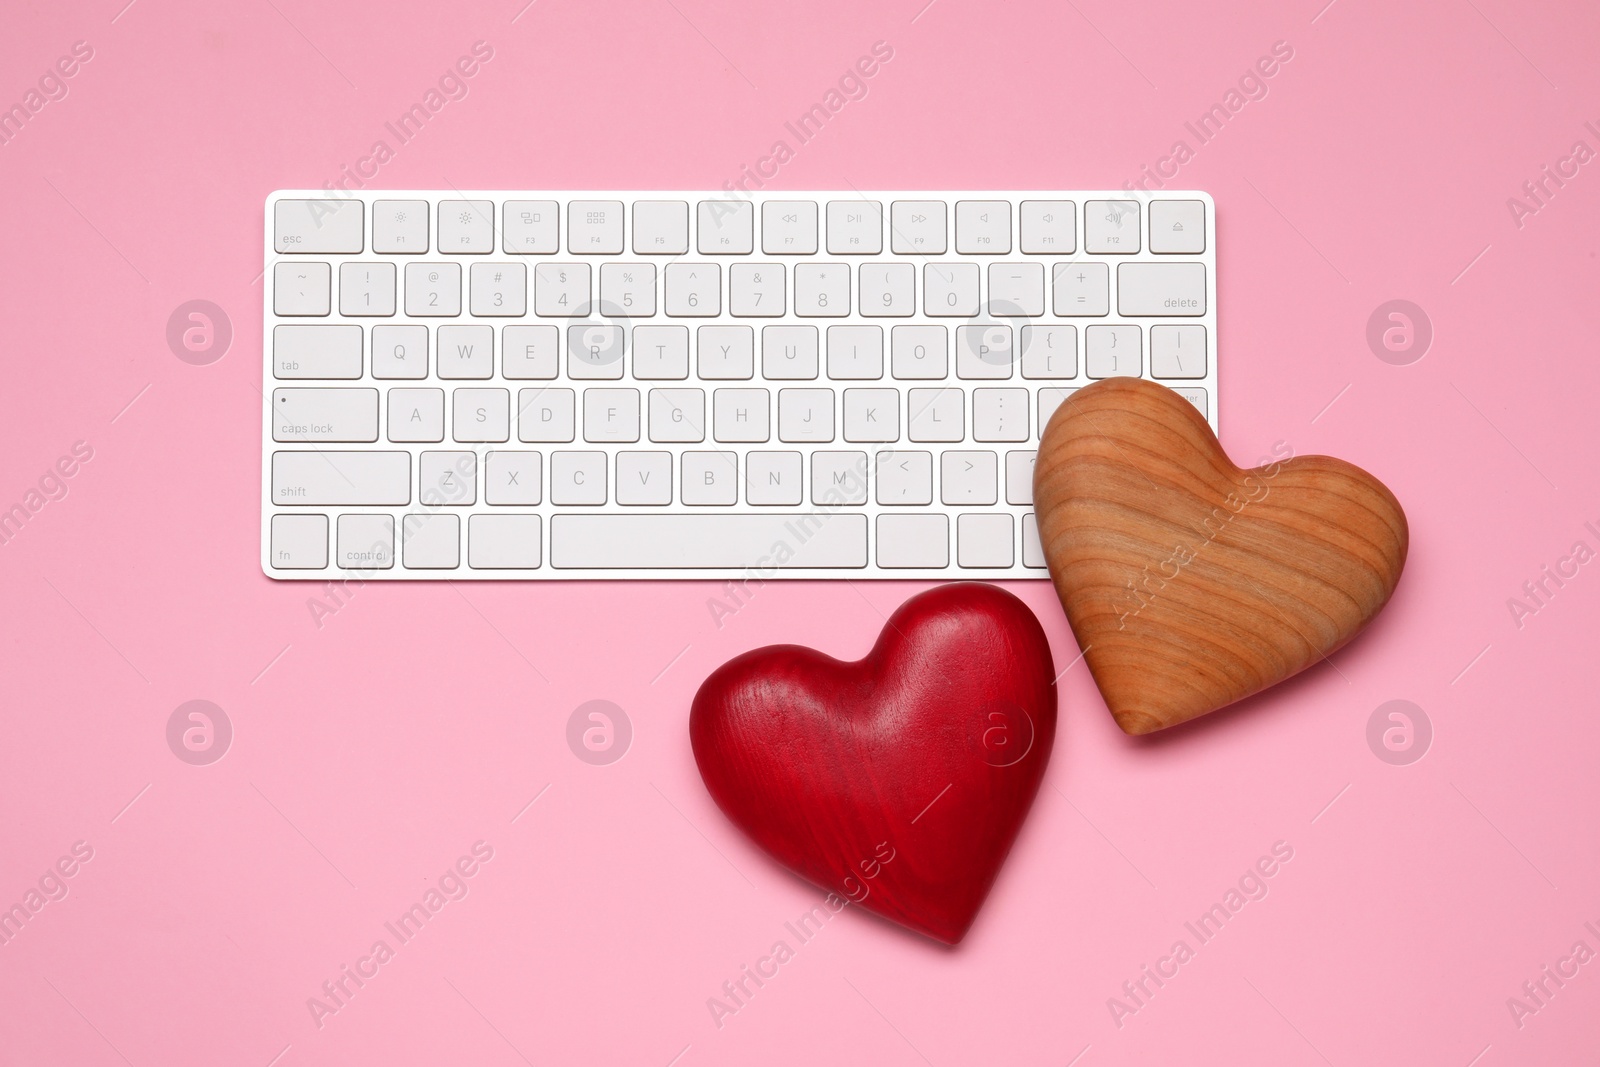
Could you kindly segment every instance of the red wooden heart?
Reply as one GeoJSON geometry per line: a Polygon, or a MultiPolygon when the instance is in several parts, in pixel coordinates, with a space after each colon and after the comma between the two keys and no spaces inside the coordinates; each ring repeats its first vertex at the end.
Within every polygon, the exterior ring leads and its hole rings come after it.
{"type": "Polygon", "coordinates": [[[996,586],[958,582],[913,596],[891,617],[871,652],[858,662],[842,662],[805,647],[785,645],[752,650],[723,665],[704,682],[693,701],[689,735],[702,778],[723,812],[777,860],[802,877],[901,925],[953,945],[965,935],[999,871],[1039,787],[1054,741],[1057,708],[1052,659],[1044,633],[1028,606],[996,586]]]}

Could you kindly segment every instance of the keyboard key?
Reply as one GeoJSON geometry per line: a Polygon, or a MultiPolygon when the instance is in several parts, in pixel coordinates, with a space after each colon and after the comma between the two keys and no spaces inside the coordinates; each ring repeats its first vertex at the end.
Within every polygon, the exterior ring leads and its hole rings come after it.
{"type": "Polygon", "coordinates": [[[883,331],[880,326],[829,326],[827,333],[827,374],[829,378],[843,380],[871,380],[882,379],[884,370],[883,331]]]}
{"type": "MultiPolygon", "coordinates": [[[[308,324],[304,325],[276,325],[273,331],[273,375],[279,379],[356,379],[362,377],[362,327],[358,325],[308,324]]],[[[425,354],[423,364],[425,374],[425,354]]]]}
{"type": "Polygon", "coordinates": [[[1072,393],[1076,391],[1075,388],[1047,388],[1039,388],[1037,395],[1038,415],[1037,424],[1041,438],[1055,411],[1061,404],[1065,403],[1072,393]]]}
{"type": "Polygon", "coordinates": [[[1174,387],[1174,391],[1194,405],[1203,418],[1209,419],[1207,393],[1204,388],[1194,387],[1174,387]]]}
{"type": "Polygon", "coordinates": [[[1085,329],[1086,371],[1090,378],[1103,378],[1115,376],[1139,376],[1142,369],[1142,352],[1141,327],[1134,325],[1094,325],[1085,329]]]}
{"type": "Polygon", "coordinates": [[[1092,254],[1132,254],[1141,251],[1139,202],[1130,200],[1100,200],[1086,202],[1084,210],[1085,251],[1092,254]]]}
{"type": "Polygon", "coordinates": [[[1030,398],[1029,390],[1022,388],[980,388],[973,391],[973,436],[975,440],[987,442],[1019,442],[1029,440],[1030,398]]]}
{"type": "Polygon", "coordinates": [[[747,326],[701,326],[697,332],[697,373],[700,378],[711,380],[748,380],[754,376],[754,329],[747,326]]]}
{"type": "Polygon", "coordinates": [[[957,560],[960,567],[989,568],[1011,568],[1015,559],[1014,530],[1012,515],[1005,513],[963,514],[957,518],[957,560]]]}
{"type": "Polygon", "coordinates": [[[510,200],[504,204],[502,234],[505,252],[511,254],[552,254],[559,251],[559,205],[554,201],[510,200]]]}
{"type": "Polygon", "coordinates": [[[328,564],[328,518],[322,515],[275,515],[271,520],[270,565],[279,569],[324,569],[328,564]]]}
{"type": "Polygon", "coordinates": [[[441,254],[487,254],[494,250],[494,220],[495,206],[491,200],[442,200],[439,206],[438,229],[438,246],[441,254]]]}
{"type": "Polygon", "coordinates": [[[932,453],[924,451],[893,451],[878,452],[876,456],[876,501],[882,505],[931,505],[933,488],[932,453]]]}
{"type": "Polygon", "coordinates": [[[600,315],[610,317],[647,318],[656,314],[656,266],[651,263],[607,263],[600,267],[600,315]]]}
{"type": "Polygon", "coordinates": [[[1005,254],[1011,252],[1011,204],[1007,201],[959,201],[956,206],[956,247],[959,254],[1005,254]]]}
{"type": "Polygon", "coordinates": [[[672,503],[672,453],[659,451],[641,452],[618,452],[616,461],[617,489],[617,503],[628,506],[662,506],[672,503]]]}
{"type": "Polygon", "coordinates": [[[624,205],[619,201],[570,201],[568,207],[568,252],[575,255],[612,254],[622,253],[624,245],[624,205]]]}
{"type": "Polygon", "coordinates": [[[664,269],[664,306],[666,315],[677,317],[717,317],[721,311],[721,267],[717,264],[693,263],[684,264],[674,263],[664,269]]]}
{"type": "Polygon", "coordinates": [[[737,503],[738,457],[735,452],[706,451],[687,451],[682,454],[682,473],[680,499],[686,505],[723,506],[737,503]]]}
{"type": "Polygon", "coordinates": [[[762,375],[768,379],[785,380],[815,380],[819,372],[818,329],[814,326],[765,326],[762,331],[762,375]]]}
{"type": "Polygon", "coordinates": [[[1076,204],[1071,201],[1036,201],[1023,201],[1020,207],[1020,250],[1026,254],[1054,254],[1069,255],[1076,252],[1076,204]]]}
{"type": "Polygon", "coordinates": [[[347,262],[340,266],[340,314],[349,317],[379,317],[395,315],[396,287],[396,268],[394,263],[347,262]]]}
{"type": "Polygon", "coordinates": [[[1109,314],[1109,273],[1107,263],[1072,262],[1055,264],[1053,274],[1053,310],[1058,317],[1100,317],[1109,314]]]}
{"type": "Polygon", "coordinates": [[[894,378],[904,380],[933,380],[946,378],[948,374],[948,329],[941,325],[893,326],[891,371],[894,378]]]}
{"type": "Polygon", "coordinates": [[[689,250],[689,209],[686,201],[640,201],[634,205],[633,250],[636,254],[658,254],[681,255],[689,250]]]}
{"type": "Polygon", "coordinates": [[[834,392],[830,389],[784,389],[779,391],[779,439],[784,442],[803,443],[826,443],[834,440],[834,392]]]}
{"type": "Polygon", "coordinates": [[[1045,312],[1045,273],[1043,263],[990,263],[988,270],[989,290],[988,313],[996,318],[1018,316],[1031,317],[1042,316],[1045,312]]]}
{"type": "Polygon", "coordinates": [[[947,251],[946,218],[946,205],[941,201],[894,201],[891,210],[891,250],[897,254],[942,255],[947,251]]]}
{"type": "Polygon", "coordinates": [[[479,569],[531,569],[539,566],[541,559],[541,518],[537,515],[507,515],[484,514],[470,516],[468,527],[468,566],[479,569]]]}
{"type": "Polygon", "coordinates": [[[461,266],[454,263],[407,263],[405,271],[406,294],[405,298],[406,314],[415,317],[455,317],[461,313],[461,266]]]}
{"type": "Polygon", "coordinates": [[[1077,327],[1069,325],[1028,325],[1023,326],[1021,336],[1021,374],[1024,379],[1070,379],[1077,375],[1077,327]]]}
{"type": "Polygon", "coordinates": [[[416,389],[394,388],[388,391],[388,439],[397,443],[433,443],[442,441],[444,434],[444,390],[430,388],[416,389]]]}
{"type": "Polygon", "coordinates": [[[661,443],[697,443],[705,440],[705,395],[702,389],[670,389],[656,388],[649,391],[649,435],[651,441],[661,443]]]}
{"type": "Polygon", "coordinates": [[[1011,451],[1006,454],[1006,502],[1015,505],[1031,505],[1033,501],[1032,487],[1036,461],[1036,451],[1011,451]]]}
{"type": "Polygon", "coordinates": [[[373,252],[380,254],[420,254],[429,251],[429,202],[424,200],[380,200],[373,203],[373,252]]]}
{"type": "Polygon", "coordinates": [[[318,451],[277,451],[272,456],[271,500],[278,506],[375,506],[402,505],[410,502],[410,454],[402,451],[388,452],[366,451],[352,452],[318,451]]]}
{"type": "Polygon", "coordinates": [[[947,451],[941,454],[940,493],[942,503],[967,506],[993,504],[997,502],[997,458],[994,452],[980,451],[947,451]]]}
{"type": "Polygon", "coordinates": [[[339,517],[337,527],[336,564],[342,568],[352,570],[388,570],[394,566],[395,522],[391,515],[348,514],[339,517]]]}
{"type": "Polygon", "coordinates": [[[573,441],[575,433],[575,395],[571,388],[521,388],[518,395],[518,438],[524,442],[564,443],[573,441]]]}
{"type": "Polygon", "coordinates": [[[1199,316],[1205,314],[1207,308],[1206,285],[1206,268],[1202,262],[1182,262],[1132,263],[1118,264],[1118,312],[1124,316],[1199,316]]]}
{"type": "Polygon", "coordinates": [[[770,255],[784,254],[807,255],[816,253],[818,248],[818,207],[815,201],[769,201],[763,205],[762,220],[763,251],[770,255]]]}
{"type": "Polygon", "coordinates": [[[778,452],[754,451],[747,454],[746,469],[746,503],[762,507],[800,505],[803,498],[802,478],[803,460],[801,453],[789,451],[778,452]]]}
{"type": "Polygon", "coordinates": [[[829,201],[827,208],[827,249],[830,254],[875,255],[882,252],[882,204],[876,201],[858,200],[829,201]]]}
{"type": "Polygon", "coordinates": [[[496,449],[486,452],[484,482],[486,504],[500,506],[532,506],[541,503],[542,488],[541,471],[541,453],[529,451],[509,451],[496,449]]]}
{"type": "Polygon", "coordinates": [[[625,327],[593,323],[571,324],[567,329],[567,375],[575,380],[620,380],[623,376],[627,333],[625,327]]]}
{"type": "Polygon", "coordinates": [[[429,328],[423,325],[379,325],[372,328],[372,376],[378,379],[422,379],[428,376],[429,328]]]}
{"type": "Polygon", "coordinates": [[[535,267],[534,288],[535,301],[534,306],[535,314],[542,317],[582,318],[589,315],[592,290],[590,265],[581,263],[540,263],[535,267]]]}
{"type": "Polygon", "coordinates": [[[908,390],[908,439],[919,442],[959,442],[965,438],[965,416],[966,394],[959,388],[924,388],[908,390]]]}
{"type": "Polygon", "coordinates": [[[785,268],[782,264],[738,263],[729,267],[729,305],[731,314],[741,317],[781,317],[785,310],[785,268]]]}
{"type": "Polygon", "coordinates": [[[1023,532],[1023,567],[1045,569],[1046,563],[1035,513],[1030,512],[1023,516],[1022,522],[1023,532]]]}
{"type": "Polygon", "coordinates": [[[278,200],[274,206],[274,250],[279,253],[312,254],[356,253],[363,252],[364,204],[358,200],[315,199],[311,200],[278,200]]]}
{"type": "Polygon", "coordinates": [[[274,390],[272,408],[272,435],[274,441],[295,442],[375,442],[378,434],[378,393],[376,389],[310,388],[280,388],[274,390]]]}
{"type": "Polygon", "coordinates": [[[702,254],[748,254],[754,250],[754,205],[747,201],[721,199],[699,202],[697,213],[698,251],[702,254]]]}
{"type": "Polygon", "coordinates": [[[909,263],[866,263],[859,268],[860,302],[861,315],[871,317],[909,317],[915,313],[915,266],[909,263]]]}
{"type": "Polygon", "coordinates": [[[794,314],[803,317],[845,317],[850,312],[850,267],[842,263],[802,263],[795,266],[794,314]]]}
{"type": "Polygon", "coordinates": [[[502,332],[502,375],[508,379],[554,379],[557,375],[560,363],[560,330],[555,325],[507,325],[502,332]]]}
{"type": "Polygon", "coordinates": [[[713,400],[714,413],[713,432],[716,441],[729,443],[764,443],[770,439],[770,397],[767,389],[737,389],[723,388],[715,390],[713,400]]]}
{"type": "Polygon", "coordinates": [[[633,332],[634,377],[643,380],[684,380],[689,375],[689,353],[688,328],[683,326],[635,326],[633,332]]]}
{"type": "Polygon", "coordinates": [[[900,393],[898,389],[868,389],[857,388],[844,390],[843,417],[844,440],[854,442],[893,442],[899,439],[899,413],[900,393]]]}
{"type": "Polygon", "coordinates": [[[1204,252],[1206,243],[1205,203],[1197,200],[1152,200],[1149,206],[1150,220],[1150,251],[1159,254],[1198,254],[1204,252]]]}
{"type": "Polygon", "coordinates": [[[525,315],[527,298],[526,265],[521,263],[473,263],[470,272],[470,306],[472,315],[486,317],[521,317],[525,315]]]}
{"type": "Polygon", "coordinates": [[[956,368],[958,377],[964,379],[1009,379],[1013,373],[1012,367],[1015,359],[1012,329],[1008,326],[991,324],[982,326],[974,325],[958,326],[956,330],[956,368]]]}
{"type": "Polygon", "coordinates": [[[607,499],[607,453],[597,451],[559,451],[551,454],[550,499],[553,504],[565,506],[596,506],[605,504],[607,499]]]}
{"type": "Polygon", "coordinates": [[[833,506],[865,504],[867,499],[868,458],[865,452],[849,451],[820,451],[812,453],[812,487],[811,500],[813,504],[833,506]]]}
{"type": "Polygon", "coordinates": [[[329,263],[313,262],[281,262],[275,265],[273,286],[274,300],[274,314],[281,316],[327,316],[330,312],[331,269],[329,263]]]}
{"type": "Polygon", "coordinates": [[[979,313],[980,268],[976,263],[937,263],[924,266],[924,313],[931,317],[972,317],[979,313]]]}
{"type": "Polygon", "coordinates": [[[715,514],[681,515],[644,514],[609,514],[601,515],[556,515],[551,522],[550,566],[561,569],[639,569],[643,570],[736,569],[765,572],[775,569],[815,568],[822,569],[864,568],[867,564],[867,518],[859,514],[832,514],[821,520],[803,542],[795,536],[793,515],[715,514]]]}
{"type": "Polygon", "coordinates": [[[454,514],[436,513],[412,513],[404,516],[402,527],[402,562],[407,569],[431,569],[448,570],[460,567],[460,517],[454,514]]]}
{"type": "Polygon", "coordinates": [[[892,568],[941,569],[949,567],[949,518],[943,514],[884,514],[877,517],[877,542],[876,561],[879,567],[892,568]]]}
{"type": "Polygon", "coordinates": [[[453,394],[453,438],[458,442],[495,443],[508,441],[510,432],[509,391],[501,388],[457,388],[453,394]]]}
{"type": "Polygon", "coordinates": [[[467,506],[476,503],[476,454],[469,451],[424,451],[419,458],[419,502],[428,506],[467,506]]]}
{"type": "Polygon", "coordinates": [[[593,443],[636,443],[640,437],[640,399],[638,390],[630,388],[589,388],[584,391],[584,440],[593,443]]]}
{"type": "Polygon", "coordinates": [[[494,328],[487,325],[441,325],[437,331],[436,373],[440,379],[486,379],[492,377],[494,328]]]}
{"type": "Polygon", "coordinates": [[[1204,378],[1207,372],[1206,327],[1198,325],[1158,325],[1150,327],[1150,363],[1152,377],[1169,379],[1204,378]]]}

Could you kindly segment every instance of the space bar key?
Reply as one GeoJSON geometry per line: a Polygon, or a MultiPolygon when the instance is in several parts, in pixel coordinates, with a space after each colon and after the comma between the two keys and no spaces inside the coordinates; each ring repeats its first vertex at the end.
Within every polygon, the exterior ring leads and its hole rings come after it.
{"type": "Polygon", "coordinates": [[[867,563],[867,518],[862,514],[795,513],[791,514],[558,514],[552,518],[550,529],[550,565],[557,569],[729,569],[864,568],[867,563]]]}

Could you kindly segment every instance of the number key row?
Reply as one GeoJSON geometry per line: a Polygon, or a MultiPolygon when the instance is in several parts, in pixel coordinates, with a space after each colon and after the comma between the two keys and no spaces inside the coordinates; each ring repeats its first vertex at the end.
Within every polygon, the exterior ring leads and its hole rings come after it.
{"type": "MultiPolygon", "coordinates": [[[[798,317],[911,317],[917,313],[915,265],[907,263],[865,263],[856,270],[843,261],[794,265],[792,314],[798,317]]],[[[657,268],[651,263],[602,264],[598,307],[594,306],[592,267],[586,263],[539,263],[534,269],[532,314],[541,317],[653,317],[657,312],[657,268]]],[[[1190,317],[1204,315],[1208,303],[1205,265],[1198,263],[1120,263],[1117,307],[1121,316],[1190,317]]],[[[723,315],[722,267],[715,263],[674,263],[662,271],[662,311],[669,317],[712,318],[723,315]]],[[[1051,274],[1049,310],[1061,317],[1106,317],[1111,309],[1110,272],[1103,262],[1058,262],[1051,274]]],[[[404,312],[410,317],[457,317],[463,313],[462,266],[452,262],[413,262],[405,265],[404,312]]],[[[345,317],[393,317],[397,311],[397,266],[387,262],[348,262],[340,265],[338,311],[345,317]]],[[[527,266],[522,263],[472,263],[467,308],[475,317],[523,317],[529,313],[527,266]]],[[[1047,309],[1045,264],[1035,262],[989,263],[987,313],[997,317],[1042,317],[1047,309]]],[[[728,313],[735,317],[782,317],[787,313],[788,276],[785,264],[732,264],[728,270],[728,313]]],[[[274,312],[282,317],[323,317],[332,313],[330,263],[287,261],[278,263],[274,276],[274,312]]],[[[924,265],[922,313],[929,317],[972,317],[981,313],[979,264],[941,261],[924,265]]]]}

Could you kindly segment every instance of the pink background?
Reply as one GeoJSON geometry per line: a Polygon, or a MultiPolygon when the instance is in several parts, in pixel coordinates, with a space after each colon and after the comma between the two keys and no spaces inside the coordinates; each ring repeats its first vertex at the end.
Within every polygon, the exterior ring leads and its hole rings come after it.
{"type": "MultiPolygon", "coordinates": [[[[1600,963],[1591,962],[1519,1029],[1505,1002],[1600,924],[1600,794],[1593,675],[1600,567],[1591,563],[1518,629],[1506,601],[1600,522],[1594,328],[1600,163],[1589,164],[1519,229],[1505,203],[1600,121],[1600,10],[1588,3],[1428,2],[978,4],[974,0],[760,5],[721,0],[326,4],[309,0],[12,2],[0,44],[0,102],[16,101],[79,39],[94,56],[0,153],[4,367],[0,507],[10,507],[81,439],[94,456],[0,553],[5,698],[0,764],[0,905],[19,900],[80,839],[93,857],[0,953],[0,1064],[672,1063],[1567,1064],[1600,1052],[1600,963]],[[1116,731],[1080,662],[1061,679],[1062,733],[1031,820],[966,944],[950,952],[857,913],[840,915],[719,1031],[705,1004],[819,898],[739,838],[703,792],[686,741],[687,704],[704,674],[742,649],[788,640],[855,657],[916,583],[769,586],[719,630],[706,608],[713,584],[373,584],[317,628],[308,584],[271,582],[258,571],[261,206],[266,192],[332,180],[479,39],[495,56],[370,185],[401,188],[711,188],[738,174],[880,39],[895,56],[775,181],[781,188],[1102,188],[1138,176],[1280,39],[1295,55],[1183,170],[1175,185],[1209,190],[1218,202],[1222,441],[1241,460],[1283,441],[1361,463],[1391,485],[1411,516],[1412,557],[1394,602],[1365,638],[1277,692],[1170,736],[1137,742],[1116,731]],[[479,839],[495,853],[454,901],[319,1030],[305,1003],[479,839]],[[1226,928],[1119,1029],[1106,1005],[1280,839],[1295,856],[1226,928]],[[633,720],[632,751],[610,767],[580,763],[564,742],[568,714],[589,699],[615,700],[633,720]],[[201,768],[178,761],[164,739],[172,709],[196,697],[220,704],[236,731],[225,759],[201,768]],[[209,367],[179,362],[163,337],[172,309],[201,297],[232,317],[233,349],[209,367]],[[1421,362],[1394,367],[1367,348],[1367,317],[1395,297],[1421,304],[1437,333],[1421,362]],[[1391,698],[1418,703],[1436,732],[1420,763],[1389,766],[1367,747],[1367,718],[1391,698]]],[[[1043,582],[1011,586],[1037,610],[1063,667],[1078,649],[1043,582]]]]}

